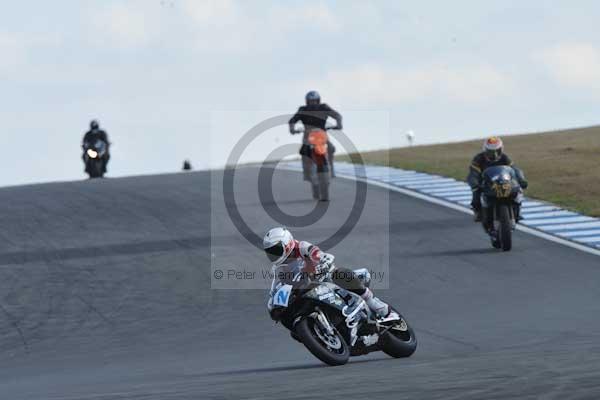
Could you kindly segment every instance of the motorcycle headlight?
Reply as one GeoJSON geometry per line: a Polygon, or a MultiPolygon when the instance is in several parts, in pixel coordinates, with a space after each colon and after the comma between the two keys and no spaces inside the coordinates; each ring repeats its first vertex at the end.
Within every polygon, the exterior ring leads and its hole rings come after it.
{"type": "Polygon", "coordinates": [[[90,158],[95,159],[98,155],[98,154],[95,150],[91,149],[88,149],[87,152],[87,154],[90,158]]]}

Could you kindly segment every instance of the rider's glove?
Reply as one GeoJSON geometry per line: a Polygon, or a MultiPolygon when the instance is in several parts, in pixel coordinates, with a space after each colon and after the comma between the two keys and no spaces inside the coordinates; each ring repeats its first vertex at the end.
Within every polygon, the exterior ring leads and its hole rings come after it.
{"type": "Polygon", "coordinates": [[[315,276],[321,276],[325,274],[329,271],[330,267],[329,265],[319,263],[321,264],[316,265],[315,268],[315,276]]]}
{"type": "Polygon", "coordinates": [[[334,260],[334,256],[330,254],[326,253],[323,253],[320,258],[319,264],[315,267],[315,275],[321,275],[325,274],[329,272],[333,265],[334,260]]]}

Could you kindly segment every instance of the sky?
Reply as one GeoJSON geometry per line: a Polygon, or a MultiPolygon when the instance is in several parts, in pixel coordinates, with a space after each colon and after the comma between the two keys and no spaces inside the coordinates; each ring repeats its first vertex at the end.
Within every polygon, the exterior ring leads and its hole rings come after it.
{"type": "MultiPolygon", "coordinates": [[[[0,161],[0,186],[84,178],[80,147],[81,138],[92,118],[97,118],[109,134],[113,145],[109,176],[117,176],[178,171],[187,157],[197,170],[223,166],[233,146],[250,128],[271,116],[295,112],[308,90],[317,89],[324,100],[344,115],[345,133],[361,151],[407,145],[406,131],[414,131],[416,144],[465,140],[493,134],[505,135],[596,124],[600,122],[600,30],[600,3],[593,1],[410,1],[116,0],[90,0],[16,1],[0,0],[0,133],[3,155],[0,161]]],[[[300,141],[282,126],[270,130],[259,145],[244,153],[241,161],[260,161],[278,145],[300,141]]]]}

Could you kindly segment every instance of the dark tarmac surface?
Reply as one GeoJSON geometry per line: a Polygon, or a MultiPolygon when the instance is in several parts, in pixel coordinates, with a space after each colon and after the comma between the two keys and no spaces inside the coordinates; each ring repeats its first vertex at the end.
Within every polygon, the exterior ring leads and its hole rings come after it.
{"type": "MultiPolygon", "coordinates": [[[[265,308],[266,289],[242,289],[264,286],[265,282],[226,282],[232,289],[211,289],[211,274],[222,265],[251,268],[267,267],[266,258],[234,229],[224,208],[219,173],[197,172],[193,173],[0,188],[0,399],[183,399],[346,398],[393,399],[600,398],[600,258],[519,232],[514,235],[515,250],[506,254],[492,250],[481,230],[465,214],[375,187],[369,187],[364,215],[351,233],[332,249],[339,265],[361,267],[389,259],[389,289],[375,289],[378,294],[399,308],[416,330],[420,345],[412,358],[395,361],[381,352],[352,359],[346,367],[325,367],[269,318],[265,308]]],[[[298,238],[318,242],[334,232],[347,217],[354,195],[354,182],[338,179],[332,186],[332,201],[322,220],[310,227],[292,229],[298,238]]],[[[241,214],[259,235],[274,224],[264,213],[256,193],[257,169],[248,168],[237,172],[235,185],[241,214]]],[[[275,196],[284,211],[300,215],[315,207],[297,172],[278,171],[275,175],[275,196]]]]}

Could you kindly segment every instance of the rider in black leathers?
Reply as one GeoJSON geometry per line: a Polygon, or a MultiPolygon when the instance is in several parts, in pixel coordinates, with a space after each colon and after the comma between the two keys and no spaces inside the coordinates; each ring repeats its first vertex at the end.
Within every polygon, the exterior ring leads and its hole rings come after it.
{"type": "MultiPolygon", "coordinates": [[[[105,142],[107,151],[104,155],[104,172],[106,172],[107,165],[110,158],[110,154],[109,150],[110,144],[107,133],[104,130],[100,129],[99,122],[96,120],[92,120],[90,123],[90,130],[85,133],[83,139],[83,144],[90,142],[94,142],[97,140],[101,140],[105,142]]],[[[85,153],[82,157],[85,164],[85,153]]]]}
{"type": "MultiPolygon", "coordinates": [[[[485,169],[495,166],[509,166],[513,168],[520,185],[524,190],[528,187],[528,183],[522,171],[514,165],[509,156],[503,152],[503,145],[502,140],[498,137],[490,137],[484,142],[483,151],[477,154],[473,159],[470,166],[467,181],[472,190],[472,200],[471,205],[474,212],[476,222],[481,221],[481,194],[482,174],[485,169]]],[[[521,219],[519,206],[517,210],[517,220],[521,219]]]]}
{"type": "MultiPolygon", "coordinates": [[[[304,131],[303,144],[300,151],[302,158],[304,177],[304,181],[310,181],[311,177],[311,160],[308,156],[308,147],[307,142],[310,131],[314,129],[325,129],[327,118],[331,116],[337,123],[336,129],[342,129],[342,115],[325,103],[321,103],[321,99],[319,93],[315,91],[309,91],[305,97],[306,102],[306,106],[301,106],[293,117],[289,121],[289,128],[291,135],[296,133],[294,128],[297,122],[301,122],[304,126],[304,131]]],[[[334,177],[333,156],[335,148],[331,142],[328,142],[328,153],[330,165],[331,176],[334,177]]]]}

